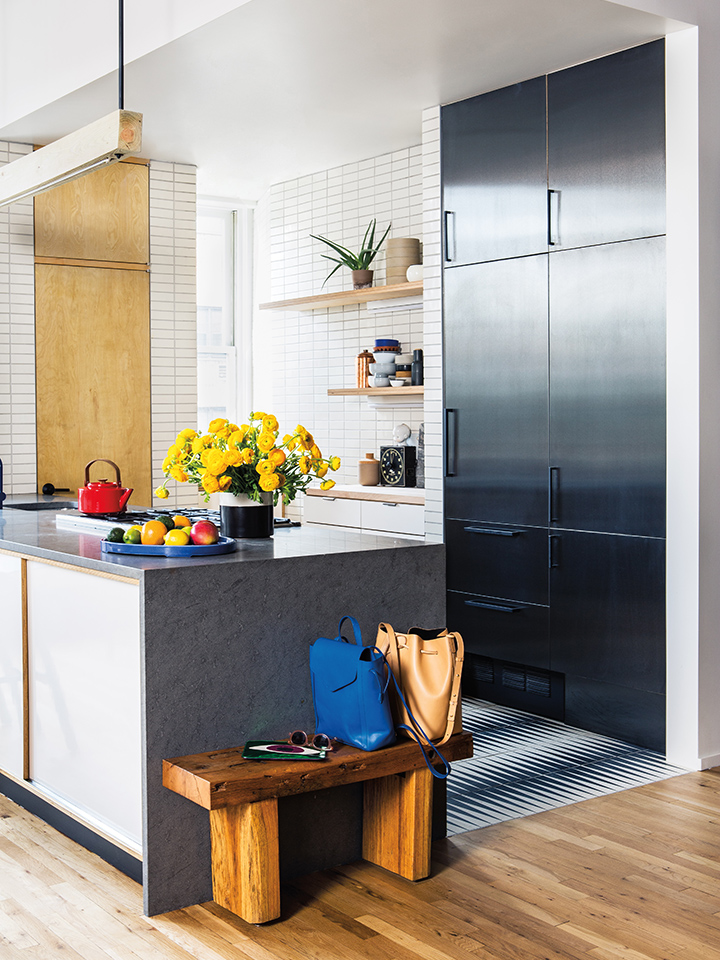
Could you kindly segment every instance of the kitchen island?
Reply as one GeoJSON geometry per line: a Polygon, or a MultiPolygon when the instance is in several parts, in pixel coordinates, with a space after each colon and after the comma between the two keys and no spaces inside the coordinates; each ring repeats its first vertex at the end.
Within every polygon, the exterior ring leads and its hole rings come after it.
{"type": "MultiPolygon", "coordinates": [[[[57,528],[55,510],[23,511],[6,507],[0,513],[0,790],[24,803],[33,797],[43,799],[100,840],[133,858],[141,859],[146,912],[150,915],[212,899],[209,832],[204,811],[162,787],[162,759],[241,745],[247,739],[285,737],[293,728],[312,729],[313,717],[308,660],[308,646],[318,635],[335,636],[340,617],[350,613],[359,620],[366,642],[374,639],[378,622],[385,619],[402,628],[445,624],[444,545],[306,527],[280,528],[270,540],[240,541],[234,554],[186,559],[102,554],[100,536],[57,528]]],[[[360,841],[358,794],[345,787],[286,800],[279,825],[287,853],[281,869],[288,876],[357,858],[360,841]]]]}

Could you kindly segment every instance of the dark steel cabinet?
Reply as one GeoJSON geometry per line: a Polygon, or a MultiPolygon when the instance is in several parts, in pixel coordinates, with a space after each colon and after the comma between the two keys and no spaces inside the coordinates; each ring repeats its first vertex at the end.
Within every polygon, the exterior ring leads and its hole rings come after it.
{"type": "Polygon", "coordinates": [[[447,263],[462,264],[527,255],[547,251],[546,81],[544,76],[443,107],[441,121],[444,214],[446,230],[444,255],[447,263]]]}
{"type": "Polygon", "coordinates": [[[662,39],[548,75],[548,175],[550,192],[550,249],[576,247],[665,234],[665,90],[664,83],[665,43],[662,39]]]}
{"type": "Polygon", "coordinates": [[[559,252],[550,256],[550,414],[551,522],[565,528],[660,537],[665,536],[665,238],[653,238],[559,252]]]}
{"type": "Polygon", "coordinates": [[[466,651],[508,663],[514,663],[545,670],[550,668],[550,649],[548,633],[548,607],[529,604],[521,601],[462,593],[450,589],[447,599],[448,622],[463,636],[466,651]]]}
{"type": "Polygon", "coordinates": [[[447,409],[445,507],[447,517],[547,525],[548,420],[547,255],[479,264],[445,271],[445,397],[447,409]]]}

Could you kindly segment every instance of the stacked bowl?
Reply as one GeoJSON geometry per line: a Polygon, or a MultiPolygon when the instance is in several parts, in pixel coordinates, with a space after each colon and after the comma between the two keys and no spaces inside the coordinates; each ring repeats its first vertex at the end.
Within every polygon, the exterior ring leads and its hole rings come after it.
{"type": "Polygon", "coordinates": [[[372,376],[372,387],[390,387],[390,378],[395,376],[395,359],[400,350],[400,342],[391,338],[377,338],[373,349],[374,363],[369,365],[369,371],[372,376]]]}

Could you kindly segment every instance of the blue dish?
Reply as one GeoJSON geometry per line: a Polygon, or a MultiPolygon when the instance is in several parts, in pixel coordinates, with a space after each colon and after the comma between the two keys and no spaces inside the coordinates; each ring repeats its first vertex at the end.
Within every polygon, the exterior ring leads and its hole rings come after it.
{"type": "Polygon", "coordinates": [[[399,346],[400,342],[394,339],[375,339],[375,347],[384,347],[393,346],[391,347],[399,346]]]}
{"type": "Polygon", "coordinates": [[[154,545],[132,544],[110,542],[104,539],[101,542],[101,551],[107,553],[130,554],[149,556],[190,558],[197,556],[205,556],[223,554],[233,552],[237,547],[237,540],[225,537],[220,537],[219,542],[212,544],[190,544],[185,546],[173,545],[154,545]]]}

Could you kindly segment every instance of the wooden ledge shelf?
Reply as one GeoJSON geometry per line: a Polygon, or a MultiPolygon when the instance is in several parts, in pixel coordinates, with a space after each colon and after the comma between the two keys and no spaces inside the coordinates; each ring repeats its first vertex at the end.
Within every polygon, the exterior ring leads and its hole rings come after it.
{"type": "Polygon", "coordinates": [[[326,391],[328,396],[392,396],[400,400],[405,396],[416,396],[424,394],[424,386],[398,387],[400,388],[390,387],[360,388],[330,388],[326,391]]]}
{"type": "Polygon", "coordinates": [[[366,304],[371,301],[391,300],[422,295],[423,289],[423,282],[419,281],[367,288],[359,290],[349,290],[287,300],[262,303],[258,306],[262,310],[289,310],[308,311],[350,305],[366,304]]]}

